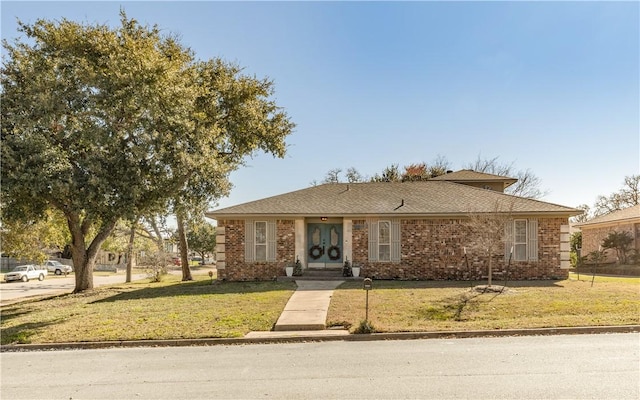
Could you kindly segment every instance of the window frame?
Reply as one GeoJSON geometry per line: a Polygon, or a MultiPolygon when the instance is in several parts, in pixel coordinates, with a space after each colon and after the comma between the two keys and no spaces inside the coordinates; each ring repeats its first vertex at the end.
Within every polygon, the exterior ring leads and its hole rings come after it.
{"type": "Polygon", "coordinates": [[[378,225],[378,258],[378,262],[391,262],[391,249],[392,237],[391,239],[392,233],[392,224],[391,220],[379,220],[377,225],[378,225]],[[383,243],[381,240],[382,236],[382,229],[381,225],[387,224],[387,241],[383,243]],[[387,249],[386,253],[382,253],[382,249],[384,245],[387,249]],[[387,258],[382,257],[383,254],[385,254],[387,258]]]}

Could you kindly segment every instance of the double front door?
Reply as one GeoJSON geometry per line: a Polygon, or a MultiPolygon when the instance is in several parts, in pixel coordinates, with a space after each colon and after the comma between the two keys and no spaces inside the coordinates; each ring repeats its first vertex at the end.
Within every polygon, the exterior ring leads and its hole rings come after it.
{"type": "Polygon", "coordinates": [[[331,224],[309,223],[307,231],[307,256],[309,267],[314,268],[337,268],[342,264],[343,258],[343,239],[342,224],[331,224]]]}

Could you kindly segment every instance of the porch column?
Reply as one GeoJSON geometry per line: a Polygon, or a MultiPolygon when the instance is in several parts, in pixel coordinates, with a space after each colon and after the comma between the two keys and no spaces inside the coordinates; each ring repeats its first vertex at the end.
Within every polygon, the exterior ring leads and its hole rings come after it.
{"type": "Polygon", "coordinates": [[[343,219],[343,242],[344,260],[348,259],[351,263],[353,261],[352,252],[352,219],[343,219]]]}
{"type": "Polygon", "coordinates": [[[295,239],[295,246],[294,251],[296,259],[299,259],[302,264],[303,268],[307,268],[306,251],[306,236],[305,223],[304,219],[295,219],[294,223],[295,239]]]}

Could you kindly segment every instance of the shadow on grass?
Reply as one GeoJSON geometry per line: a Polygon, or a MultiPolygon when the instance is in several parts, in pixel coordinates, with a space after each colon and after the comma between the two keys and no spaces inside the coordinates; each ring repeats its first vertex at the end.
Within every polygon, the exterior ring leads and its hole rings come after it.
{"type": "Polygon", "coordinates": [[[216,294],[237,294],[289,290],[295,290],[296,286],[294,282],[226,282],[214,281],[213,284],[208,280],[203,281],[189,281],[155,287],[147,287],[139,289],[135,288],[125,289],[113,288],[121,292],[109,297],[91,302],[90,304],[99,303],[105,303],[126,300],[132,300],[184,296],[192,296],[216,294]]]}
{"type": "Polygon", "coordinates": [[[0,329],[1,345],[22,344],[27,344],[32,343],[30,339],[33,335],[37,334],[39,330],[48,326],[56,324],[60,321],[57,320],[55,321],[31,323],[26,323],[0,329]]]}

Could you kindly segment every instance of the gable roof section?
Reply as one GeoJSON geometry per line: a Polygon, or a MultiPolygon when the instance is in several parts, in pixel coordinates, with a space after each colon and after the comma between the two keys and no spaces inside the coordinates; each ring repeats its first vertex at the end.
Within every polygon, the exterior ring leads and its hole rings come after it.
{"type": "Polygon", "coordinates": [[[583,223],[575,224],[573,225],[581,228],[584,227],[588,227],[594,225],[613,223],[637,220],[640,221],[640,205],[636,205],[631,207],[613,212],[594,218],[593,219],[583,223]]]}
{"type": "Polygon", "coordinates": [[[448,173],[432,178],[432,180],[441,180],[461,183],[480,182],[502,182],[505,188],[517,182],[517,179],[509,177],[479,172],[466,169],[448,173]]]}
{"type": "Polygon", "coordinates": [[[482,213],[495,212],[497,208],[517,214],[544,214],[568,216],[578,214],[583,211],[546,202],[513,196],[490,190],[443,181],[429,181],[419,182],[389,183],[377,183],[325,184],[221,209],[205,213],[209,217],[214,219],[253,216],[353,217],[373,215],[382,216],[457,216],[473,213],[482,213]]]}

